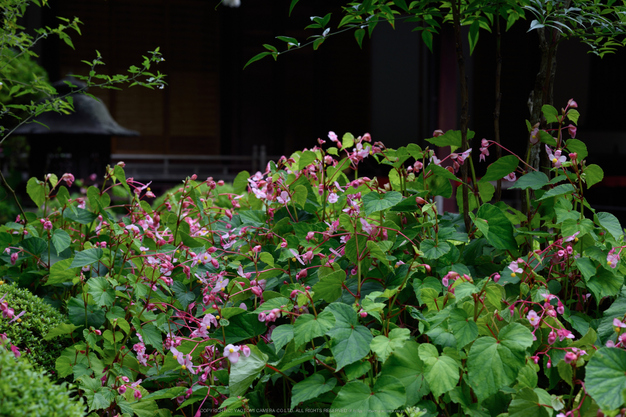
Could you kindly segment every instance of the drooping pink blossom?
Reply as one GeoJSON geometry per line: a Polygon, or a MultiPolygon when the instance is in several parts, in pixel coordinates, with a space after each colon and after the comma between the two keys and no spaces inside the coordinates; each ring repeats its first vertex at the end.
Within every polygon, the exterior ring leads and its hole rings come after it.
{"type": "Polygon", "coordinates": [[[225,346],[223,356],[229,360],[233,364],[238,362],[239,358],[239,352],[240,348],[239,346],[235,346],[231,344],[229,344],[225,346]]]}
{"type": "Polygon", "coordinates": [[[527,316],[527,318],[532,326],[536,328],[537,327],[539,326],[541,320],[537,313],[533,310],[530,310],[527,316]]]}

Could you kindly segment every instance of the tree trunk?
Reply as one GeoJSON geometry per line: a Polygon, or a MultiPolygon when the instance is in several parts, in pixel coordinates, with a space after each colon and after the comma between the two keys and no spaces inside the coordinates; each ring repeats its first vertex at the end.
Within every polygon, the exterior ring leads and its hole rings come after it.
{"type": "MultiPolygon", "coordinates": [[[[462,47],[462,43],[460,17],[460,2],[463,0],[452,0],[452,7],[457,61],[459,72],[461,91],[461,107],[460,126],[462,139],[461,152],[466,151],[469,147],[467,136],[469,120],[469,94],[467,82],[467,76],[465,72],[464,59],[464,55],[462,47]]],[[[462,181],[462,194],[464,223],[468,233],[471,225],[469,214],[468,164],[464,163],[461,167],[462,181]]]]}

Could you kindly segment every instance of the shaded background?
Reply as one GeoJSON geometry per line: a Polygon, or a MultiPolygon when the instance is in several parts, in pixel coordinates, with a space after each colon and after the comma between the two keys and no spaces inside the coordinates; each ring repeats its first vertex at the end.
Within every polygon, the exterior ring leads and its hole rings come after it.
{"type": "MultiPolygon", "coordinates": [[[[331,37],[316,51],[309,47],[280,56],[277,62],[268,57],[243,69],[244,64],[263,49],[261,44],[268,43],[283,48],[276,35],[292,36],[302,40],[318,32],[302,29],[310,23],[310,17],[333,12],[331,27],[336,27],[341,13],[334,0],[301,1],[288,17],[290,0],[243,0],[240,8],[215,7],[218,1],[196,0],[157,0],[109,1],[51,0],[49,9],[31,11],[29,25],[55,25],[55,16],[79,17],[84,24],[81,36],[72,36],[75,50],[51,38],[40,49],[41,61],[53,82],[70,74],[86,74],[88,67],[81,60],[92,61],[98,49],[107,65],[97,68],[108,75],[123,72],[131,65],[141,63],[141,55],[159,46],[166,61],[154,68],[167,75],[168,86],[163,90],[149,90],[137,87],[122,90],[89,91],[106,103],[114,119],[125,128],[140,131],[141,137],[113,137],[110,144],[113,161],[119,155],[220,155],[223,160],[207,160],[202,169],[218,173],[229,156],[250,155],[262,147],[268,159],[315,145],[317,138],[325,138],[330,129],[341,135],[348,131],[357,136],[369,131],[374,139],[394,148],[413,142],[422,145],[435,129],[456,129],[459,111],[458,82],[452,35],[446,27],[435,39],[434,54],[424,47],[412,26],[398,22],[396,29],[381,23],[360,50],[351,32],[331,37]]],[[[590,149],[589,163],[599,163],[605,171],[605,181],[591,189],[587,196],[597,207],[622,217],[624,202],[622,187],[626,181],[620,170],[624,153],[626,130],[623,125],[626,53],[622,52],[602,59],[586,54],[586,48],[574,41],[560,45],[554,103],[557,108],[564,107],[570,97],[577,100],[581,116],[578,136],[590,149]]],[[[503,38],[503,101],[501,115],[501,139],[512,151],[523,152],[528,135],[524,121],[528,116],[527,101],[539,66],[536,33],[526,33],[529,22],[520,21],[503,38]]],[[[470,86],[470,128],[476,131],[476,140],[493,138],[495,39],[483,30],[475,52],[467,63],[470,86]]]]}

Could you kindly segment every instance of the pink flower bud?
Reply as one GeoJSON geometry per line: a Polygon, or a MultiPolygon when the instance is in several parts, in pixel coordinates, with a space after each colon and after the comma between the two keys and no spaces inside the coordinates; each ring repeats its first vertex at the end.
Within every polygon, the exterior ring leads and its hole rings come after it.
{"type": "Polygon", "coordinates": [[[548,337],[548,343],[551,345],[556,341],[557,335],[554,331],[551,331],[548,337]]]}
{"type": "Polygon", "coordinates": [[[575,353],[572,352],[568,352],[565,354],[564,361],[569,364],[576,361],[578,357],[577,356],[575,353]]]}
{"type": "Polygon", "coordinates": [[[242,345],[240,350],[243,354],[245,357],[249,357],[251,353],[251,352],[250,348],[246,345],[242,345]]]}

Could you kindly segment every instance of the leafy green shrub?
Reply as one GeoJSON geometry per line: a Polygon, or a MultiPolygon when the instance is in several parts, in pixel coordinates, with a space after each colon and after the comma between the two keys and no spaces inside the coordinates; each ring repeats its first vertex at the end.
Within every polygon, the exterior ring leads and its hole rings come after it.
{"type": "Polygon", "coordinates": [[[60,339],[49,341],[43,340],[49,331],[64,322],[64,317],[60,312],[26,289],[19,288],[14,285],[2,284],[0,288],[0,298],[4,295],[4,299],[17,315],[24,311],[23,315],[17,320],[11,323],[7,320],[0,320],[0,333],[5,333],[14,345],[18,347],[21,353],[28,357],[30,361],[50,373],[54,374],[55,361],[62,351],[66,347],[60,339]]]}
{"type": "Polygon", "coordinates": [[[22,359],[17,360],[11,351],[0,345],[0,399],[0,416],[24,416],[67,417],[84,416],[82,401],[70,399],[70,392],[66,384],[58,385],[52,383],[46,374],[34,369],[29,362],[22,359]]]}

